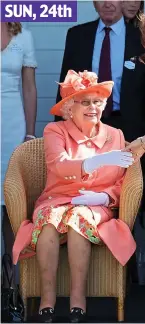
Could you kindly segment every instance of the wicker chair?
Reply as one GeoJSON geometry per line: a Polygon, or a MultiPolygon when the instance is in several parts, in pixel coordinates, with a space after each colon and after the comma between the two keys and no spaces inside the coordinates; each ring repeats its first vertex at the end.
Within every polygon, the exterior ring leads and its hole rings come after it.
{"type": "MultiPolygon", "coordinates": [[[[13,154],[10,160],[5,180],[4,191],[6,206],[13,231],[16,236],[16,234],[22,221],[26,219],[31,219],[32,213],[36,199],[41,193],[45,185],[46,177],[46,171],[43,144],[43,138],[38,139],[29,141],[19,146],[13,154]]],[[[92,245],[92,250],[91,261],[89,271],[87,289],[87,296],[96,297],[94,296],[118,297],[118,321],[124,321],[124,305],[125,289],[126,267],[121,266],[112,255],[105,245],[99,246],[92,245]]],[[[132,229],[140,204],[142,195],[143,187],[142,173],[140,163],[139,161],[127,170],[122,189],[119,212],[119,218],[126,222],[129,226],[132,229]]],[[[37,264],[35,255],[31,258],[20,261],[20,285],[21,293],[26,306],[27,297],[40,296],[40,284],[37,264]]],[[[58,272],[57,291],[57,296],[69,296],[69,271],[66,246],[62,246],[60,249],[60,259],[58,272]]]]}

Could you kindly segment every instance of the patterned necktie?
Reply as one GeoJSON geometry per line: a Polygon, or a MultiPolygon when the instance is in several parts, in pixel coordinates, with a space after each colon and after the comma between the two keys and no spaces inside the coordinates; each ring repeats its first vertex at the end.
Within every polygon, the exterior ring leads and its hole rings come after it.
{"type": "MultiPolygon", "coordinates": [[[[104,28],[105,32],[105,36],[103,41],[102,46],[100,57],[99,67],[98,78],[98,82],[102,82],[112,80],[111,66],[110,47],[110,36],[109,34],[111,30],[111,28],[107,27],[104,28]]],[[[111,93],[111,96],[107,99],[107,104],[104,111],[103,112],[103,117],[109,117],[111,114],[113,107],[113,98],[111,93]]]]}

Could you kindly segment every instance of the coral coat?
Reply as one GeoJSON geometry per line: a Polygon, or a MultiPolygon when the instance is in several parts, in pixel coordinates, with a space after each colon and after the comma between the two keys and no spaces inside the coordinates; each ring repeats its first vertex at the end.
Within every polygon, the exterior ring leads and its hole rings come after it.
{"type": "MultiPolygon", "coordinates": [[[[33,215],[33,222],[35,222],[39,210],[45,206],[55,206],[70,203],[72,198],[79,195],[79,190],[89,190],[97,192],[106,192],[111,198],[112,202],[109,208],[102,206],[90,206],[96,220],[96,225],[100,236],[102,240],[108,247],[117,260],[124,266],[136,249],[136,245],[128,226],[122,221],[113,218],[113,212],[110,207],[118,207],[121,187],[125,172],[125,170],[117,166],[104,166],[99,168],[91,174],[82,178],[82,163],[85,158],[108,151],[121,149],[125,147],[125,140],[122,131],[111,127],[100,122],[98,135],[93,138],[86,137],[76,126],[72,120],[49,123],[44,130],[44,145],[47,170],[47,182],[44,190],[36,203],[33,215]]],[[[30,221],[26,220],[21,225],[16,238],[13,249],[13,259],[15,265],[20,253],[24,248],[30,244],[33,225],[30,221]]]]}

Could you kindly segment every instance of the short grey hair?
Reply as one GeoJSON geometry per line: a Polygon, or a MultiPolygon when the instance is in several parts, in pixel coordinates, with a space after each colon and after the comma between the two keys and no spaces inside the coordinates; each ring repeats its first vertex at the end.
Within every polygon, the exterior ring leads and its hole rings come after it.
{"type": "Polygon", "coordinates": [[[61,106],[61,110],[60,108],[62,115],[63,119],[67,120],[71,119],[71,108],[74,104],[74,98],[68,100],[61,106]]]}

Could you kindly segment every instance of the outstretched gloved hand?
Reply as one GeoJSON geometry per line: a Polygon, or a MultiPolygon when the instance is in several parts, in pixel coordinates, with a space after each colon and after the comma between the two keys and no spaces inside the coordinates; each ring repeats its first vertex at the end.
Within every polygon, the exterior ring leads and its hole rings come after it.
{"type": "Polygon", "coordinates": [[[115,166],[119,166],[124,168],[128,168],[129,166],[133,164],[134,160],[133,156],[131,152],[124,152],[120,150],[116,150],[112,151],[96,155],[90,158],[85,159],[83,163],[83,168],[86,174],[87,172],[87,174],[91,173],[98,168],[105,165],[108,166],[110,165],[115,166]]]}

